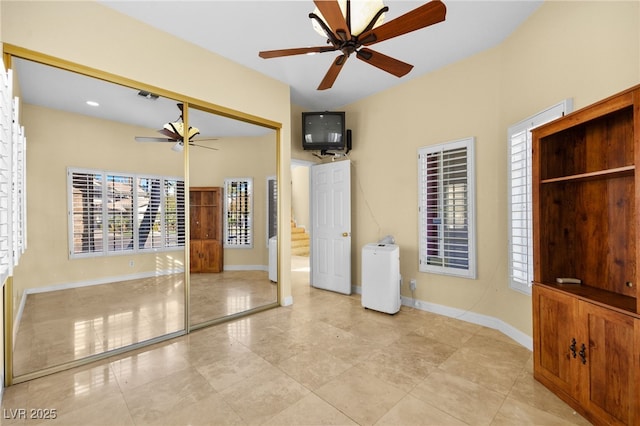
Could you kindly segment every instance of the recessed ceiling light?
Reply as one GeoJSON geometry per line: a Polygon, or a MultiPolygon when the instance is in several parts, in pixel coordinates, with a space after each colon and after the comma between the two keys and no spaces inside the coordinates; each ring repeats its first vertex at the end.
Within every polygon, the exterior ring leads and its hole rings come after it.
{"type": "Polygon", "coordinates": [[[93,107],[98,107],[99,105],[99,103],[94,101],[86,101],[86,104],[93,107]]]}

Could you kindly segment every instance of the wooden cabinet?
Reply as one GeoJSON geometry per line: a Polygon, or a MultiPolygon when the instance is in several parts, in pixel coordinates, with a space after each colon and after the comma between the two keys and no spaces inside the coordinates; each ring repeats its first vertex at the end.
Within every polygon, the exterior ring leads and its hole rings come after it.
{"type": "Polygon", "coordinates": [[[638,387],[638,365],[634,365],[640,355],[640,348],[635,337],[640,331],[640,320],[630,315],[586,301],[560,290],[537,284],[533,290],[534,306],[534,377],[596,424],[619,425],[639,424],[638,409],[640,395],[638,387]]]}
{"type": "Polygon", "coordinates": [[[534,337],[534,377],[545,385],[595,424],[640,424],[640,303],[637,292],[636,271],[640,258],[637,248],[640,204],[640,176],[635,170],[640,158],[640,85],[625,91],[533,130],[533,203],[534,289],[533,293],[534,337]],[[560,284],[557,278],[578,278],[581,284],[560,284]]]}
{"type": "Polygon", "coordinates": [[[223,271],[222,224],[222,188],[216,187],[191,187],[190,192],[190,272],[219,272],[223,271]]]}

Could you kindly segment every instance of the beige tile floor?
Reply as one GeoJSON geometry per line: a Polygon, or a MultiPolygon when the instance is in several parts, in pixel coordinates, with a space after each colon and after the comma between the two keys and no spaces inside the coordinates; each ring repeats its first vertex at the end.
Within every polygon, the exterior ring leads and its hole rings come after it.
{"type": "Polygon", "coordinates": [[[4,391],[2,424],[33,423],[75,425],[233,425],[256,424],[279,425],[369,425],[560,425],[588,423],[531,377],[532,353],[496,331],[472,324],[404,307],[394,316],[363,309],[358,295],[346,296],[310,288],[305,268],[294,262],[293,306],[273,309],[242,319],[208,328],[147,348],[82,367],[12,386],[4,391]],[[28,418],[32,409],[55,410],[56,420],[9,419],[24,408],[28,418]]]}
{"type": "MultiPolygon", "coordinates": [[[[184,329],[184,274],[169,275],[77,288],[28,295],[16,337],[14,356],[14,375],[20,375],[28,373],[147,340],[184,329]]],[[[197,324],[272,303],[277,301],[277,286],[269,281],[267,271],[225,271],[219,274],[191,274],[191,324],[197,324]]]]}

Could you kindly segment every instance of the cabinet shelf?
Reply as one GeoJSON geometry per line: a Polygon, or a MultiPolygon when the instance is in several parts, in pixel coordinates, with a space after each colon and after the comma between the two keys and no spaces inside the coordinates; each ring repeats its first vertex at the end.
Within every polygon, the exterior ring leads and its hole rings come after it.
{"type": "Polygon", "coordinates": [[[635,165],[627,166],[591,172],[546,179],[540,181],[541,184],[545,184],[561,182],[575,182],[595,179],[599,179],[617,177],[632,176],[635,171],[635,165]]]}
{"type": "Polygon", "coordinates": [[[640,314],[637,310],[636,304],[637,302],[635,298],[589,286],[584,285],[548,283],[540,283],[536,282],[536,285],[540,285],[570,294],[582,300],[598,305],[626,314],[630,314],[635,317],[640,319],[640,314]]]}

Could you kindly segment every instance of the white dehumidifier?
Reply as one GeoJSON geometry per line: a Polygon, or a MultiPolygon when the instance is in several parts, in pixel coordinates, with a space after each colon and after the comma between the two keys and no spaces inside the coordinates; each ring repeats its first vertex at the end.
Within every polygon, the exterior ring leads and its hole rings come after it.
{"type": "Polygon", "coordinates": [[[396,244],[375,243],[364,245],[362,252],[362,280],[361,285],[362,293],[361,302],[363,307],[386,313],[393,314],[397,313],[400,309],[401,304],[400,291],[401,279],[399,261],[399,248],[396,244]]]}

